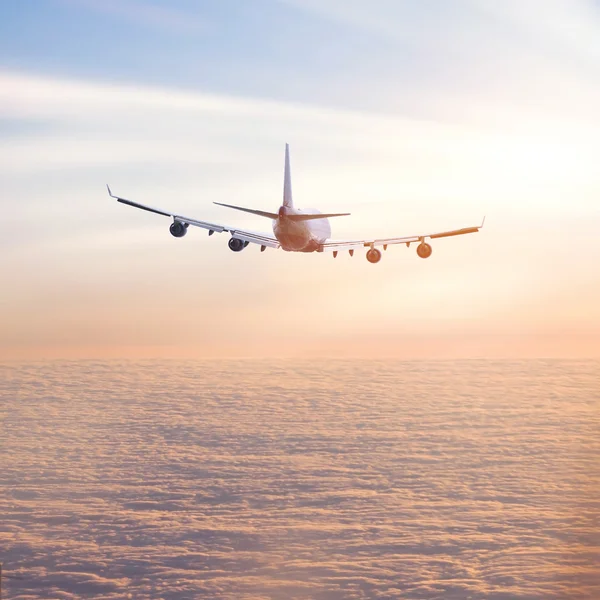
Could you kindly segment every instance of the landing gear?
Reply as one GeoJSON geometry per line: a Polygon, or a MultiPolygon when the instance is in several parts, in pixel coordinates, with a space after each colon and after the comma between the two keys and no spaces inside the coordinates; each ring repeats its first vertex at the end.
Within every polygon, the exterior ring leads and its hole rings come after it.
{"type": "Polygon", "coordinates": [[[430,257],[432,253],[432,248],[430,244],[423,242],[421,242],[417,248],[417,253],[420,258],[425,258],[423,259],[430,257]]]}
{"type": "Polygon", "coordinates": [[[372,248],[367,251],[366,257],[369,262],[373,264],[378,263],[381,259],[381,253],[378,249],[374,248],[372,248]]]}

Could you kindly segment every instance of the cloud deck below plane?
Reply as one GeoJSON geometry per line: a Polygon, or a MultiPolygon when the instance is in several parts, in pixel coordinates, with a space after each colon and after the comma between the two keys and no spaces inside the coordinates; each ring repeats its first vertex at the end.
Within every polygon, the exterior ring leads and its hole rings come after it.
{"type": "Polygon", "coordinates": [[[597,532],[599,471],[597,362],[551,361],[407,363],[335,361],[323,364],[304,362],[207,362],[63,362],[0,367],[0,394],[6,399],[1,500],[3,561],[7,572],[23,574],[24,580],[6,580],[10,597],[75,599],[80,597],[189,599],[203,597],[227,599],[274,598],[348,599],[373,598],[591,598],[599,596],[597,532]]]}

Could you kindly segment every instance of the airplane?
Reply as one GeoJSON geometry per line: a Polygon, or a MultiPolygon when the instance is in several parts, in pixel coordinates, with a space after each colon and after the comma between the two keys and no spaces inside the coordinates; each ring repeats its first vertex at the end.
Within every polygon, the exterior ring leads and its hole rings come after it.
{"type": "Polygon", "coordinates": [[[417,243],[417,255],[424,259],[432,255],[432,246],[425,240],[431,240],[477,232],[484,226],[485,218],[480,225],[430,234],[413,235],[404,237],[360,240],[330,240],[331,228],[328,219],[334,217],[347,216],[351,213],[321,213],[315,209],[302,210],[293,206],[292,193],[289,144],[285,144],[285,153],[283,202],[276,213],[216,202],[213,204],[271,219],[273,227],[273,235],[253,232],[238,228],[202,221],[145,205],[114,195],[107,184],[108,194],[121,203],[174,219],[169,228],[171,234],[178,239],[185,236],[190,225],[208,230],[208,235],[225,232],[230,234],[228,245],[233,252],[240,252],[251,243],[259,245],[262,253],[267,247],[293,252],[317,252],[332,251],[334,259],[342,251],[348,250],[351,257],[357,248],[367,248],[366,257],[370,263],[377,263],[381,260],[382,254],[379,248],[386,250],[389,245],[404,244],[408,247],[413,243],[417,243]]]}

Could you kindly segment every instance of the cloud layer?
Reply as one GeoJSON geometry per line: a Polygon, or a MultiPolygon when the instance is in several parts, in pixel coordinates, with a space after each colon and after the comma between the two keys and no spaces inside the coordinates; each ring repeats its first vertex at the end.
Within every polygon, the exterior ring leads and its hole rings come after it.
{"type": "Polygon", "coordinates": [[[526,599],[594,599],[600,594],[597,524],[600,475],[598,362],[418,362],[348,361],[290,363],[285,361],[123,362],[38,363],[0,366],[4,446],[1,479],[2,559],[6,573],[24,577],[5,581],[9,597],[31,600],[51,598],[222,599],[302,599],[429,598],[489,600],[526,599]]]}

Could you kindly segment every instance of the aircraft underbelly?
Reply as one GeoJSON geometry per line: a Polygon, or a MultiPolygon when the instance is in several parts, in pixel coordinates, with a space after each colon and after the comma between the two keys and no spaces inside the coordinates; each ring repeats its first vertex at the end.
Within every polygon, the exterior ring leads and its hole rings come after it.
{"type": "Polygon", "coordinates": [[[287,251],[306,252],[312,252],[318,250],[320,242],[324,241],[315,236],[309,225],[310,222],[297,222],[277,220],[273,222],[273,229],[275,236],[280,243],[282,248],[287,251]]]}

